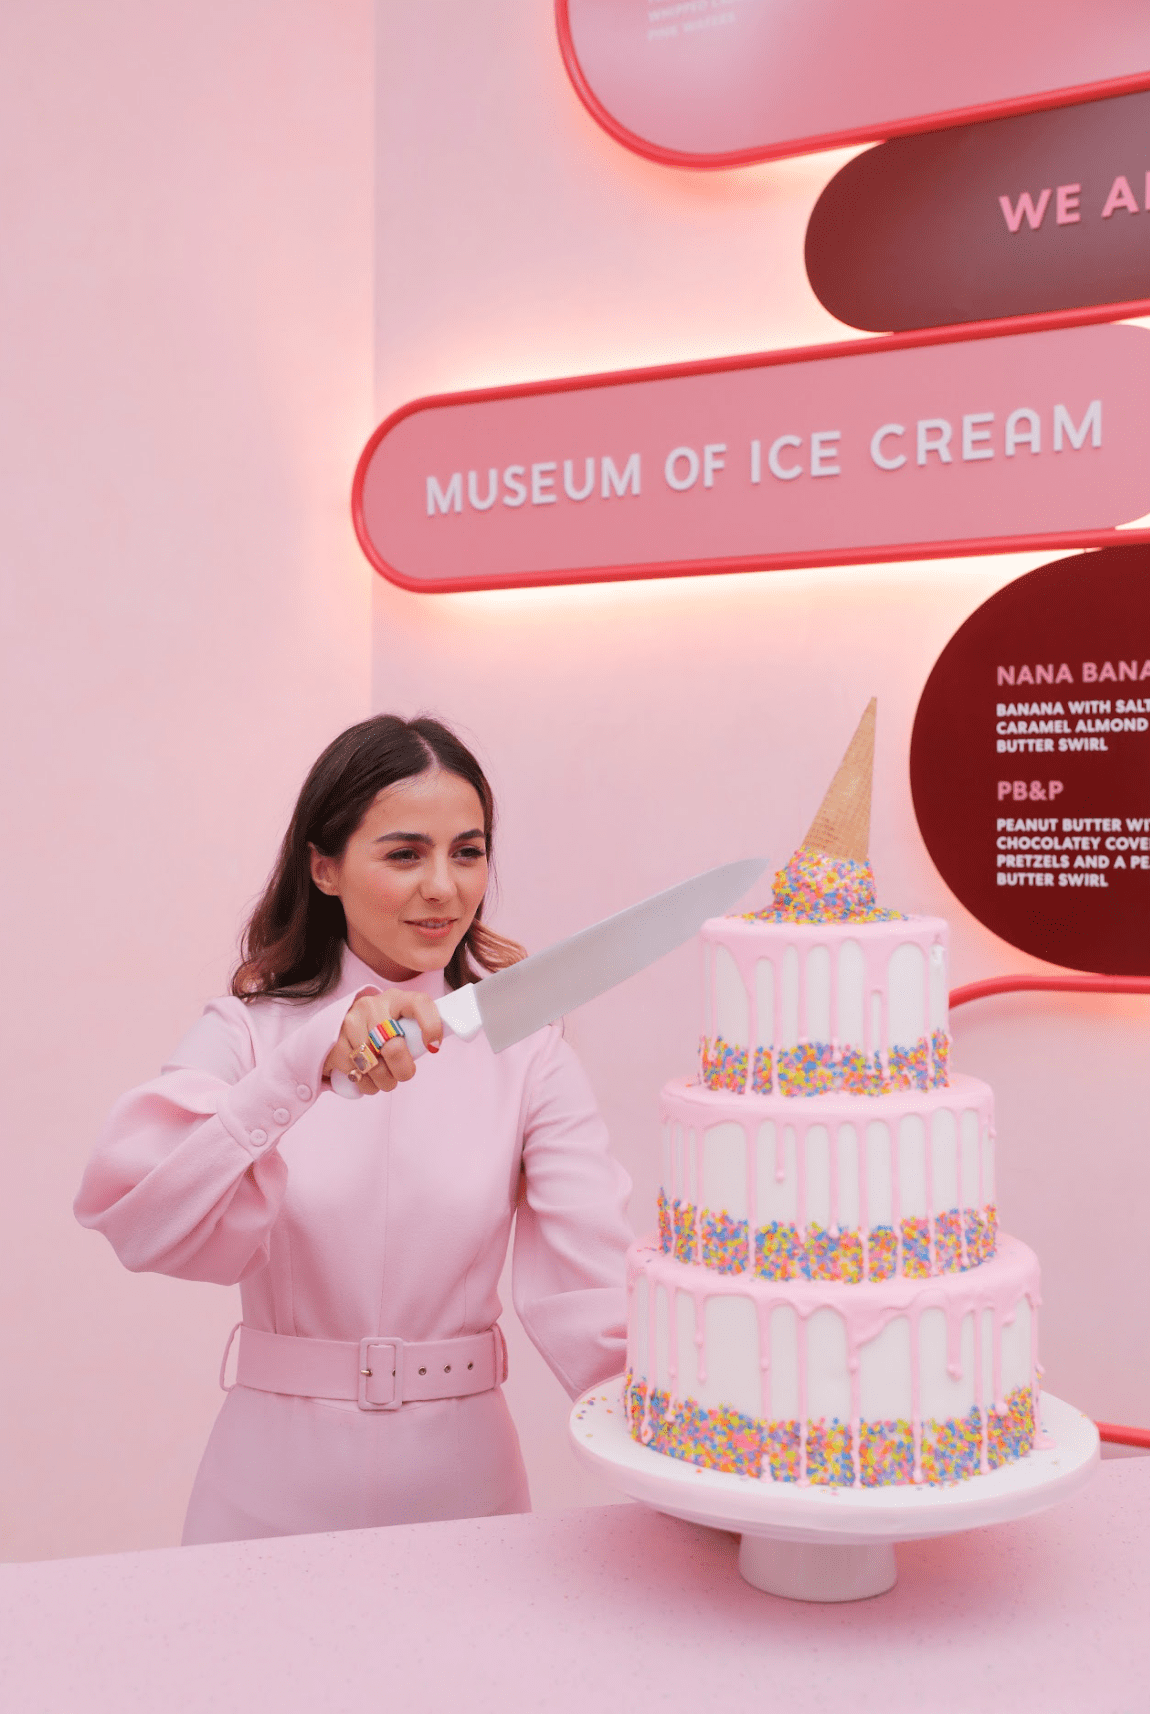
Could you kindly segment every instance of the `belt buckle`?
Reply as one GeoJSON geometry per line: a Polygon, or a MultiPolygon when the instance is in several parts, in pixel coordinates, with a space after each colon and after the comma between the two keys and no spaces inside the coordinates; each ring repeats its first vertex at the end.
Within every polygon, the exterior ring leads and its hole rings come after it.
{"type": "Polygon", "coordinates": [[[404,1341],[399,1338],[368,1336],[359,1341],[357,1405],[359,1409],[366,1411],[390,1411],[398,1409],[403,1403],[403,1363],[404,1341]],[[380,1347],[390,1348],[392,1355],[392,1396],[384,1401],[368,1398],[368,1383],[374,1374],[379,1374],[380,1359],[372,1355],[380,1347]]]}

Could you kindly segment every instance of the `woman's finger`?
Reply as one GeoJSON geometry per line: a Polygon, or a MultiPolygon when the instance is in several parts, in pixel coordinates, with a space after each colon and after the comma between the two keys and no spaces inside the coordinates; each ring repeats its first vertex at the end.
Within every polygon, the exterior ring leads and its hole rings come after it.
{"type": "Polygon", "coordinates": [[[385,1062],[381,1059],[377,1064],[359,1078],[358,1085],[364,1094],[371,1095],[382,1092],[389,1093],[397,1087],[397,1080],[385,1062]]]}
{"type": "Polygon", "coordinates": [[[395,1019],[407,1018],[412,1019],[418,1024],[426,1047],[431,1052],[437,1051],[442,1041],[443,1033],[443,1021],[435,1002],[426,994],[410,991],[393,991],[385,997],[389,1004],[390,1016],[395,1019]]]}
{"type": "Polygon", "coordinates": [[[397,1082],[406,1082],[415,1075],[415,1063],[403,1037],[385,1043],[382,1051],[379,1055],[379,1062],[368,1074],[379,1088],[394,1089],[397,1082]]]}

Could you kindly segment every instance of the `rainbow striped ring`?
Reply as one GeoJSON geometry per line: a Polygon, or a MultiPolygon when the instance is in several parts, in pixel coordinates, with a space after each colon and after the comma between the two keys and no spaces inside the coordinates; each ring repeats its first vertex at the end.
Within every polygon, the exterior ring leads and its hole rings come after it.
{"type": "Polygon", "coordinates": [[[400,1025],[390,1018],[386,1018],[373,1025],[368,1031],[367,1040],[375,1050],[377,1054],[381,1053],[387,1042],[402,1038],[404,1033],[400,1025]]]}

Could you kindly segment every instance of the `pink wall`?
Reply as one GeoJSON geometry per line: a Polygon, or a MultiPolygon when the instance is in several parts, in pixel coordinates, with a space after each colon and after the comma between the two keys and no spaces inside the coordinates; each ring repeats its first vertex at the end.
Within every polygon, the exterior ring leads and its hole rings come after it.
{"type": "Polygon", "coordinates": [[[6,264],[0,272],[0,540],[4,570],[0,681],[6,826],[3,1174],[0,1556],[14,1559],[174,1542],[191,1478],[219,1398],[214,1376],[234,1293],[123,1272],[106,1243],[73,1224],[70,1202],[93,1134],[118,1091],[148,1076],[227,976],[238,919],[265,875],[302,772],[328,737],[368,709],[370,577],[349,529],[346,486],[370,419],[372,17],[366,0],[227,0],[227,4],[49,1],[0,15],[0,220],[6,264]]]}
{"type": "MultiPolygon", "coordinates": [[[[701,866],[757,849],[782,862],[801,835],[868,696],[881,697],[873,849],[882,894],[893,904],[950,917],[955,982],[1032,965],[966,916],[935,873],[915,828],[906,773],[910,726],[924,679],[949,634],[984,597],[1039,560],[1018,558],[425,598],[375,582],[375,707],[436,710],[474,734],[490,763],[503,806],[501,926],[536,946],[701,866]]],[[[400,8],[380,8],[376,416],[424,393],[834,339],[843,332],[811,295],[802,270],[802,237],[813,200],[845,154],[709,174],[660,168],[616,147],[580,107],[556,54],[548,6],[508,8],[501,0],[445,0],[422,11],[418,31],[400,8]]],[[[956,1018],[958,1066],[991,1080],[998,1096],[1004,1218],[1045,1260],[1047,1385],[1100,1416],[1150,1423],[1150,1348],[1133,1283],[1141,1246],[1138,1210],[1150,1192],[1143,1001],[1066,999],[990,1001],[956,1018]]],[[[640,1227],[653,1224],[657,1088],[692,1065],[697,1015],[696,955],[691,947],[574,1017],[570,1025],[637,1188],[632,1211],[640,1227]]],[[[564,1448],[562,1395],[519,1335],[511,1385],[538,1506],[594,1497],[564,1448]]]]}

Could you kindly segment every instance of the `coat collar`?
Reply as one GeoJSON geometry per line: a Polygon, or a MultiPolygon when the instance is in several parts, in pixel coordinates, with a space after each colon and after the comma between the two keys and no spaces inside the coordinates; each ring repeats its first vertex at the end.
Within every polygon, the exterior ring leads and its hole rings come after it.
{"type": "Polygon", "coordinates": [[[343,949],[340,975],[337,992],[341,996],[353,993],[364,987],[373,986],[385,991],[391,990],[423,992],[432,998],[442,997],[447,991],[443,970],[425,972],[405,981],[391,982],[373,970],[345,944],[343,949]]]}

